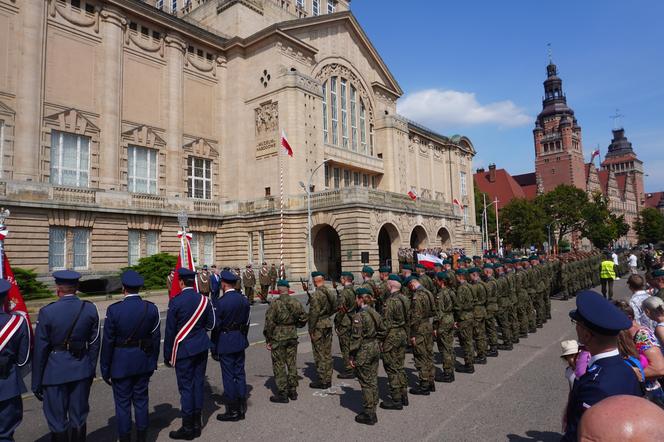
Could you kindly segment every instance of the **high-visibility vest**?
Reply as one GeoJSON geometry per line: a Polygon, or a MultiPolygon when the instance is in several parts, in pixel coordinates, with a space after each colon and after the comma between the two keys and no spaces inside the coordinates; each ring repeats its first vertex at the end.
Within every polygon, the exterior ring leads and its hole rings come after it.
{"type": "Polygon", "coordinates": [[[606,260],[601,263],[601,267],[600,278],[603,279],[615,279],[616,277],[614,268],[614,264],[613,260],[606,260]]]}

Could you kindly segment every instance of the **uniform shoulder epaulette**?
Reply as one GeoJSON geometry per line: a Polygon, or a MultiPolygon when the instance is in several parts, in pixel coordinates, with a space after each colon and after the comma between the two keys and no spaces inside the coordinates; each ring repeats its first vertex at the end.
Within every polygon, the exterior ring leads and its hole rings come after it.
{"type": "Polygon", "coordinates": [[[52,305],[56,303],[57,301],[58,300],[54,301],[53,301],[46,305],[41,308],[43,309],[52,305]]]}
{"type": "Polygon", "coordinates": [[[120,300],[113,303],[108,306],[108,308],[110,308],[116,305],[117,305],[121,304],[124,300],[125,299],[121,300],[120,300]]]}
{"type": "Polygon", "coordinates": [[[157,305],[153,302],[145,299],[142,300],[144,301],[151,304],[156,306],[157,305]]]}

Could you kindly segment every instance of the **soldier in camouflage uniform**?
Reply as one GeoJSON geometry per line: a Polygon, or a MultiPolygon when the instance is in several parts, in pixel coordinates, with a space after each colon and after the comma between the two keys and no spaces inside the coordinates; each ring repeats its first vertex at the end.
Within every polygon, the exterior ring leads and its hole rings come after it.
{"type": "Polygon", "coordinates": [[[473,294],[474,307],[473,314],[474,318],[473,331],[473,336],[475,341],[476,353],[476,357],[475,362],[481,364],[486,364],[486,360],[488,347],[486,332],[486,304],[487,296],[485,288],[481,283],[479,274],[480,270],[476,267],[471,267],[468,272],[470,279],[469,283],[473,294]]]}
{"type": "Polygon", "coordinates": [[[308,328],[311,339],[314,358],[319,380],[310,383],[310,387],[316,389],[326,389],[331,386],[332,366],[332,358],[331,354],[332,342],[332,322],[330,318],[336,312],[336,295],[325,285],[324,274],[316,271],[312,273],[313,282],[315,287],[315,291],[310,297],[309,323],[308,328]]]}
{"type": "Polygon", "coordinates": [[[397,275],[389,275],[387,283],[389,293],[385,298],[383,316],[387,334],[382,344],[382,351],[383,365],[387,375],[390,394],[390,400],[382,401],[380,407],[386,409],[399,410],[408,405],[407,386],[408,386],[406,373],[404,367],[406,346],[408,338],[408,326],[410,301],[401,292],[401,278],[397,275]]]}
{"type": "Polygon", "coordinates": [[[409,389],[411,394],[420,395],[429,395],[430,391],[435,391],[433,359],[433,331],[431,322],[431,318],[436,315],[436,310],[435,301],[433,295],[421,285],[415,275],[412,275],[404,281],[410,288],[413,293],[409,315],[410,336],[410,340],[413,350],[413,354],[415,366],[419,373],[419,383],[417,387],[409,389]]]}
{"type": "Polygon", "coordinates": [[[389,294],[389,288],[387,283],[389,276],[391,272],[391,268],[386,266],[379,267],[379,281],[377,285],[377,296],[374,300],[374,308],[379,314],[383,315],[383,309],[385,297],[389,294]]]}
{"type": "Polygon", "coordinates": [[[355,369],[356,375],[362,389],[364,411],[355,417],[356,422],[364,424],[373,425],[377,422],[376,411],[379,397],[378,390],[378,367],[380,356],[379,343],[386,337],[386,330],[382,318],[370,305],[373,294],[370,290],[364,287],[356,289],[356,312],[353,317],[352,324],[352,336],[350,352],[351,358],[351,364],[355,369]]]}
{"type": "MultiPolygon", "coordinates": [[[[376,299],[379,298],[378,285],[373,278],[374,271],[372,267],[367,265],[362,268],[361,274],[362,280],[361,287],[368,289],[371,293],[372,299],[374,303],[378,300],[376,299]]],[[[380,302],[380,300],[377,301],[380,302]]]]}
{"type": "Polygon", "coordinates": [[[498,345],[499,350],[513,350],[513,342],[511,321],[510,314],[510,304],[509,283],[502,264],[497,262],[494,266],[494,273],[496,276],[496,289],[498,309],[496,317],[500,330],[503,343],[498,345]]]}
{"type": "Polygon", "coordinates": [[[270,397],[270,401],[278,403],[287,403],[291,400],[297,400],[298,378],[296,364],[297,347],[298,345],[297,328],[304,327],[307,323],[307,315],[301,303],[289,295],[289,283],[285,280],[279,280],[277,284],[279,295],[271,304],[266,311],[265,324],[263,333],[266,339],[267,348],[271,351],[272,364],[277,388],[277,394],[270,397]]]}
{"type": "Polygon", "coordinates": [[[426,269],[424,265],[418,263],[416,266],[416,270],[419,280],[420,284],[424,286],[429,292],[434,293],[438,290],[437,289],[433,281],[426,273],[426,269]]]}
{"type": "Polygon", "coordinates": [[[341,379],[351,379],[354,377],[353,370],[350,364],[350,354],[349,356],[351,338],[352,324],[352,317],[354,313],[356,300],[355,299],[355,292],[353,286],[354,275],[350,272],[342,272],[341,277],[341,282],[343,287],[337,298],[337,312],[334,319],[334,327],[338,338],[344,364],[344,373],[339,373],[337,377],[341,379]]]}
{"type": "Polygon", "coordinates": [[[542,328],[544,323],[546,320],[546,316],[544,296],[544,276],[542,271],[539,266],[539,260],[537,256],[532,256],[529,258],[531,266],[531,275],[533,286],[533,304],[536,314],[536,324],[537,328],[542,328]]]}
{"type": "Polygon", "coordinates": [[[254,293],[256,282],[256,276],[253,270],[250,262],[242,274],[242,282],[244,286],[244,292],[247,298],[251,305],[255,304],[254,303],[254,293]]]}
{"type": "Polygon", "coordinates": [[[449,277],[447,273],[441,271],[436,274],[436,281],[439,288],[436,294],[437,314],[434,318],[433,325],[434,337],[442,357],[443,372],[442,376],[436,376],[435,381],[450,383],[454,381],[455,356],[454,351],[454,328],[455,324],[454,315],[454,307],[456,294],[448,287],[449,277]]]}
{"type": "Polygon", "coordinates": [[[489,349],[486,356],[493,357],[498,357],[498,342],[497,317],[499,309],[498,304],[497,283],[494,276],[493,264],[487,262],[483,267],[483,278],[482,282],[485,288],[487,296],[486,307],[486,319],[485,324],[489,349]]]}
{"type": "Polygon", "coordinates": [[[512,259],[507,259],[505,266],[505,277],[507,281],[509,300],[509,306],[508,313],[509,321],[511,326],[512,344],[516,344],[520,342],[519,335],[520,337],[520,324],[518,312],[519,298],[518,294],[517,277],[515,267],[515,261],[512,259]]]}
{"type": "Polygon", "coordinates": [[[536,317],[536,311],[534,307],[534,299],[536,291],[535,288],[535,280],[530,263],[529,258],[523,258],[522,261],[526,283],[525,287],[527,294],[526,300],[527,304],[528,324],[528,329],[530,333],[535,333],[537,328],[536,317]]]}
{"type": "Polygon", "coordinates": [[[458,285],[456,292],[454,307],[455,318],[459,332],[459,337],[460,343],[464,351],[464,366],[457,369],[458,372],[465,373],[474,373],[474,365],[475,357],[473,331],[474,319],[473,311],[474,309],[474,300],[472,290],[470,286],[466,281],[467,273],[467,269],[456,269],[456,277],[458,285]]]}
{"type": "Polygon", "coordinates": [[[527,286],[528,282],[525,268],[520,260],[515,263],[516,279],[516,285],[518,298],[517,307],[517,313],[519,321],[519,337],[524,338],[528,336],[529,327],[528,320],[528,295],[527,286]]]}
{"type": "MultiPolygon", "coordinates": [[[[401,268],[402,274],[401,272],[401,277],[404,282],[407,279],[412,275],[412,266],[409,264],[404,264],[401,268]]],[[[407,284],[402,284],[402,292],[410,301],[412,298],[413,294],[407,284]]]]}

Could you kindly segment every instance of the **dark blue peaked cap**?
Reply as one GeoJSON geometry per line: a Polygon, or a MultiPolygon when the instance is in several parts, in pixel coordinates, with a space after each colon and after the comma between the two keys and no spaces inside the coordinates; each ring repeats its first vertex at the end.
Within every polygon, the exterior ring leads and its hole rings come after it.
{"type": "Polygon", "coordinates": [[[570,311],[569,316],[595,332],[607,336],[615,336],[622,330],[629,329],[632,324],[628,317],[619,309],[597,292],[590,290],[586,290],[579,293],[576,298],[576,303],[577,309],[570,311]]]}
{"type": "Polygon", "coordinates": [[[185,280],[187,279],[191,279],[195,278],[196,274],[196,272],[184,267],[182,267],[178,269],[178,275],[181,279],[185,280]]]}
{"type": "Polygon", "coordinates": [[[144,284],[144,278],[140,274],[133,270],[126,270],[121,276],[121,281],[123,286],[133,288],[141,288],[144,284]]]}
{"type": "Polygon", "coordinates": [[[81,278],[81,274],[77,272],[69,270],[61,270],[59,271],[53,272],[52,276],[54,277],[56,284],[61,285],[74,284],[78,283],[79,279],[81,278]]]}

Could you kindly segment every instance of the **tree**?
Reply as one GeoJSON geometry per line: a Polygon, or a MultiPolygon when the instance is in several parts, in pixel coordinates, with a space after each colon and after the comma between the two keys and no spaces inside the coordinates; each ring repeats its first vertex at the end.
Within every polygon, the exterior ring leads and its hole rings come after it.
{"type": "Polygon", "coordinates": [[[613,215],[610,211],[607,197],[599,192],[592,194],[592,199],[583,208],[582,213],[582,217],[584,221],[581,231],[582,235],[590,240],[594,246],[601,249],[605,248],[612,242],[620,237],[619,228],[624,222],[623,218],[613,215]]]}
{"type": "Polygon", "coordinates": [[[137,265],[125,268],[123,271],[127,269],[132,269],[143,275],[144,279],[145,279],[144,288],[148,290],[153,289],[159,289],[167,286],[167,278],[171,270],[174,270],[177,262],[177,257],[166,253],[160,253],[146,257],[140,259],[137,265]]]}
{"type": "Polygon", "coordinates": [[[635,224],[635,229],[638,235],[640,243],[654,244],[664,239],[664,215],[655,208],[645,208],[640,212],[635,224]]]}
{"type": "Polygon", "coordinates": [[[525,199],[514,199],[501,209],[501,223],[502,235],[506,242],[514,247],[519,248],[527,247],[531,245],[540,244],[546,239],[546,216],[543,209],[539,205],[525,199]]]}
{"type": "Polygon", "coordinates": [[[560,185],[552,191],[538,197],[536,201],[538,206],[542,208],[549,222],[553,223],[552,231],[554,227],[558,230],[558,243],[565,235],[576,232],[580,232],[584,224],[583,213],[584,209],[588,203],[588,197],[584,191],[574,186],[568,185],[560,185]]]}

